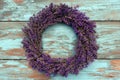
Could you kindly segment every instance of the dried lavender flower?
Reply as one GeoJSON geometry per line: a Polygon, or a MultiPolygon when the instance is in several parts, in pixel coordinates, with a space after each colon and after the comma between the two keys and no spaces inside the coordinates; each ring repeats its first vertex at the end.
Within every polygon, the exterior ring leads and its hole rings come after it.
{"type": "Polygon", "coordinates": [[[94,29],[96,26],[94,22],[90,20],[89,19],[85,14],[77,10],[77,9],[64,4],[56,5],[55,5],[51,3],[50,5],[42,9],[43,10],[39,12],[31,17],[29,22],[28,23],[28,27],[24,27],[23,30],[25,36],[22,42],[23,46],[24,50],[25,48],[27,60],[29,61],[30,66],[34,69],[38,70],[39,72],[43,72],[47,74],[48,76],[52,74],[59,74],[63,76],[67,76],[70,73],[74,74],[78,74],[80,70],[86,67],[87,67],[87,65],[95,59],[97,58],[97,54],[98,46],[96,43],[96,38],[95,34],[96,32],[94,29]],[[64,58],[52,58],[48,55],[43,53],[42,51],[41,38],[42,38],[41,36],[45,29],[50,25],[56,24],[57,23],[61,23],[61,22],[66,24],[72,27],[74,30],[78,38],[78,41],[76,46],[75,49],[76,54],[73,56],[68,58],[62,59],[64,58]]]}

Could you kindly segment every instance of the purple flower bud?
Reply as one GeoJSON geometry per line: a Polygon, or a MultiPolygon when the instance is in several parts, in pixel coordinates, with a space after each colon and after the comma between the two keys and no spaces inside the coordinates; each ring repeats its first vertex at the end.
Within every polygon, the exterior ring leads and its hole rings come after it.
{"type": "Polygon", "coordinates": [[[78,74],[79,72],[79,71],[88,66],[88,64],[92,62],[97,58],[97,54],[98,46],[96,43],[96,38],[95,34],[96,32],[94,29],[96,26],[94,22],[90,20],[89,19],[85,14],[77,10],[77,9],[64,4],[56,5],[55,5],[51,3],[49,6],[47,6],[35,15],[32,16],[27,24],[28,27],[24,27],[23,30],[23,31],[25,35],[22,42],[24,50],[25,48],[27,60],[29,61],[29,65],[34,69],[38,70],[39,72],[43,72],[48,76],[50,76],[52,74],[59,74],[66,77],[70,73],[74,74],[78,74]],[[74,51],[75,49],[76,54],[75,55],[68,58],[51,58],[50,55],[43,53],[42,50],[42,34],[46,28],[50,25],[53,25],[57,23],[61,23],[61,22],[66,24],[72,27],[76,34],[78,38],[76,45],[74,51]]]}

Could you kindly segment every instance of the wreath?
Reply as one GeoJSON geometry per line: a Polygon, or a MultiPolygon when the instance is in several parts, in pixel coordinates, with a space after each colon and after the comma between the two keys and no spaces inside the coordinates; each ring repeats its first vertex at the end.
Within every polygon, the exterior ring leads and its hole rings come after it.
{"type": "Polygon", "coordinates": [[[59,74],[63,76],[67,76],[69,73],[74,74],[78,74],[79,72],[79,70],[81,70],[86,67],[87,67],[90,62],[94,62],[92,61],[97,58],[97,53],[98,47],[96,43],[96,34],[95,36],[96,31],[94,29],[96,26],[94,22],[90,20],[89,19],[85,14],[79,11],[78,11],[76,7],[69,7],[68,5],[64,4],[56,5],[51,3],[49,6],[47,6],[35,15],[32,16],[26,26],[22,29],[25,35],[25,36],[23,39],[22,43],[26,53],[26,56],[30,66],[34,69],[44,73],[49,76],[52,74],[57,75],[55,74],[59,74]],[[73,56],[66,58],[52,58],[50,55],[43,53],[42,43],[41,38],[42,40],[42,34],[49,25],[52,25],[57,23],[63,23],[68,25],[72,27],[78,39],[74,49],[76,54],[73,56]]]}

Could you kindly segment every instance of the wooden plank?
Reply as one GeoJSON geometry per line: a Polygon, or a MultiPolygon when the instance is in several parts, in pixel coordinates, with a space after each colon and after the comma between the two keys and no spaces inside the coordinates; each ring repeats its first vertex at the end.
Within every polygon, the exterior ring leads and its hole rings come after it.
{"type": "Polygon", "coordinates": [[[80,79],[89,80],[120,80],[120,61],[119,59],[117,60],[96,60],[92,63],[86,68],[85,68],[81,71],[80,71],[78,75],[73,75],[69,74],[68,77],[66,77],[58,76],[60,75],[48,77],[44,74],[32,69],[32,68],[28,66],[28,64],[26,60],[15,60],[17,61],[11,60],[0,60],[0,80],[82,80],[80,79]]]}
{"type": "Polygon", "coordinates": [[[0,21],[28,21],[29,17],[36,13],[46,6],[47,5],[51,3],[51,2],[56,4],[63,3],[68,4],[70,6],[74,6],[78,5],[81,6],[77,9],[79,10],[86,13],[86,15],[90,17],[90,19],[95,20],[120,20],[120,14],[119,16],[120,10],[120,0],[93,0],[95,1],[87,0],[68,0],[70,1],[66,0],[0,0],[0,21]]]}
{"type": "MultiPolygon", "coordinates": [[[[24,36],[21,30],[21,27],[22,29],[24,24],[25,26],[26,22],[0,22],[1,26],[0,24],[0,59],[26,59],[24,55],[25,53],[22,47],[22,46],[21,42],[24,36]]],[[[96,31],[99,38],[97,39],[97,43],[99,46],[100,47],[98,51],[98,58],[107,58],[111,59],[116,58],[120,58],[120,37],[119,39],[120,31],[120,22],[97,22],[96,24],[97,26],[96,31]]],[[[53,53],[64,53],[69,55],[66,57],[70,56],[72,55],[71,51],[75,45],[74,43],[76,39],[75,40],[75,35],[71,30],[71,29],[63,27],[60,26],[59,28],[57,25],[57,27],[50,28],[45,31],[45,33],[43,33],[44,37],[42,38],[44,45],[43,43],[43,47],[46,49],[44,51],[49,54],[51,55],[53,53]],[[60,48],[58,49],[56,51],[56,48],[60,48]],[[58,32],[58,27],[59,29],[59,31],[58,32]],[[63,45],[60,45],[61,44],[63,45]],[[59,50],[61,51],[58,51],[59,50]],[[70,52],[70,55],[69,54],[70,52]]]]}
{"type": "Polygon", "coordinates": [[[45,76],[44,74],[38,73],[38,72],[33,70],[28,66],[26,61],[22,60],[23,61],[19,61],[5,60],[0,60],[0,80],[49,80],[49,77],[45,76]]]}

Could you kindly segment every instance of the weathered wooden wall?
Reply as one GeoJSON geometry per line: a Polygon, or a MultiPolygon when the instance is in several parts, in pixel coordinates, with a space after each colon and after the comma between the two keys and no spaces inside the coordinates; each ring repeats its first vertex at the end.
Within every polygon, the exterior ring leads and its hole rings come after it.
{"type": "MultiPolygon", "coordinates": [[[[80,79],[87,80],[120,80],[120,0],[68,0],[18,0],[0,0],[0,80],[82,80],[80,79]],[[51,2],[56,3],[54,4],[64,3],[69,5],[70,6],[74,6],[79,5],[79,10],[86,13],[86,15],[90,17],[90,19],[95,21],[97,26],[96,29],[98,37],[97,42],[100,47],[98,51],[98,59],[96,60],[86,68],[81,71],[78,75],[69,75],[67,78],[59,76],[49,77],[45,76],[45,75],[34,70],[29,67],[25,57],[25,53],[22,47],[21,41],[24,36],[21,30],[22,27],[23,29],[23,25],[27,25],[26,24],[29,19],[29,17],[36,13],[51,2]]],[[[57,34],[57,31],[58,27],[54,27],[47,30],[46,31],[43,35],[44,35],[43,40],[45,49],[46,48],[50,48],[50,50],[43,50],[49,53],[58,53],[58,51],[56,51],[56,46],[59,46],[60,51],[63,51],[63,53],[70,53],[71,56],[71,48],[76,45],[74,43],[76,38],[75,38],[74,34],[71,29],[66,28],[65,30],[65,27],[61,28],[59,32],[63,33],[64,34],[57,34]],[[71,39],[72,36],[75,39],[71,39]],[[59,45],[62,42],[63,45],[59,45]],[[64,33],[68,33],[68,31],[69,35],[64,33]],[[56,33],[56,34],[50,34],[52,33],[56,33]]]]}

